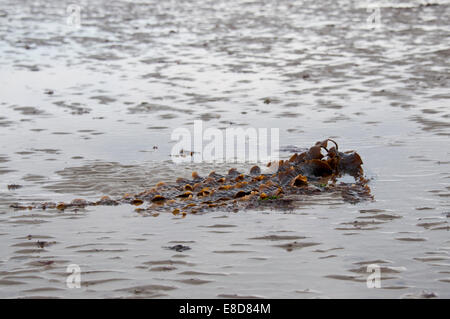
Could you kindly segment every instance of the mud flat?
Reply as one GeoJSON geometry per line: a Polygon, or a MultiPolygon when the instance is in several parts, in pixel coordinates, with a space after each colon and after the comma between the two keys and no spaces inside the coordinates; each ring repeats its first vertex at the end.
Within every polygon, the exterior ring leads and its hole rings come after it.
{"type": "Polygon", "coordinates": [[[423,298],[450,297],[449,229],[450,205],[450,154],[447,146],[450,133],[449,83],[450,29],[450,1],[434,1],[430,6],[418,1],[380,1],[381,24],[377,27],[366,23],[369,14],[363,1],[199,1],[181,2],[98,1],[95,5],[82,0],[81,28],[67,25],[66,4],[57,1],[4,1],[0,4],[0,256],[0,296],[13,298],[46,297],[204,298],[216,297],[293,298],[362,297],[423,298]],[[130,205],[59,211],[12,210],[9,206],[15,202],[68,201],[80,197],[91,199],[139,192],[161,181],[174,181],[195,171],[205,177],[212,169],[223,173],[232,167],[247,172],[252,164],[173,164],[170,136],[175,127],[190,127],[195,120],[203,120],[207,127],[280,127],[281,157],[288,158],[294,150],[331,136],[346,149],[355,149],[361,155],[375,200],[351,204],[331,196],[305,200],[296,210],[248,210],[235,213],[217,211],[202,215],[140,214],[130,205]],[[381,289],[367,289],[367,265],[378,264],[382,273],[381,289]],[[76,264],[81,268],[81,289],[66,288],[67,265],[76,264]]]}

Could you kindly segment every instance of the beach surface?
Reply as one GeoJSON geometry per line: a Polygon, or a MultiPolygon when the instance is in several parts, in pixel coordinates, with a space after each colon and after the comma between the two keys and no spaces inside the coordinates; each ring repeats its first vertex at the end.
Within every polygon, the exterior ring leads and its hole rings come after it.
{"type": "Polygon", "coordinates": [[[450,298],[450,72],[450,1],[358,1],[298,1],[278,0],[250,1],[109,1],[3,0],[0,5],[0,292],[1,298],[243,298],[450,298]],[[330,137],[338,142],[341,150],[355,150],[361,155],[374,199],[351,205],[332,195],[308,198],[294,210],[219,212],[185,216],[141,214],[131,205],[89,207],[75,211],[11,209],[10,204],[51,201],[58,202],[81,198],[96,200],[105,195],[115,197],[143,191],[161,181],[172,182],[195,171],[204,176],[213,170],[224,173],[232,166],[246,173],[253,163],[174,163],[170,155],[174,142],[170,139],[174,128],[191,128],[196,119],[213,128],[280,128],[280,158],[289,158],[292,146],[303,148],[330,137]],[[380,266],[381,288],[367,288],[368,264],[380,266]],[[67,287],[68,265],[78,265],[81,272],[81,288],[67,287]],[[176,245],[188,246],[187,250],[168,249],[176,245]],[[73,14],[80,8],[80,25],[73,14]]]}

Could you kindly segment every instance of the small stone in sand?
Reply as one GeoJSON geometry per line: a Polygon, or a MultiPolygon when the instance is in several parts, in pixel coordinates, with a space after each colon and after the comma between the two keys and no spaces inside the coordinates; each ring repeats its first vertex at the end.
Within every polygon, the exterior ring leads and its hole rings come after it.
{"type": "Polygon", "coordinates": [[[166,247],[167,249],[174,250],[178,252],[181,252],[192,249],[190,247],[178,244],[178,245],[173,246],[169,247],[166,247]]]}

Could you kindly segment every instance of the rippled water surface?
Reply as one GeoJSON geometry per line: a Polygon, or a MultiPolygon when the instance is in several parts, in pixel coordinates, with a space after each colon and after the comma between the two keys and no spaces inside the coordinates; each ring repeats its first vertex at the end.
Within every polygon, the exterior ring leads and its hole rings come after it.
{"type": "Polygon", "coordinates": [[[277,0],[247,1],[81,1],[81,28],[66,24],[68,5],[77,1],[0,1],[0,297],[172,297],[365,298],[403,298],[450,297],[450,153],[449,149],[450,127],[450,1],[371,1],[370,7],[378,6],[381,20],[376,26],[365,21],[373,12],[365,1],[299,1],[277,0]],[[375,201],[352,205],[333,198],[311,198],[292,211],[242,211],[235,213],[216,212],[182,218],[168,214],[138,214],[132,206],[98,207],[75,211],[18,211],[9,207],[13,202],[64,201],[79,197],[92,199],[142,191],[160,181],[172,181],[195,170],[204,175],[213,170],[224,172],[232,166],[246,171],[248,164],[174,164],[170,157],[172,130],[178,127],[191,127],[194,120],[203,120],[206,127],[280,127],[280,146],[308,147],[316,141],[332,136],[343,149],[355,149],[361,154],[375,201]],[[82,269],[82,289],[66,289],[66,266],[77,263],[82,269]],[[381,267],[381,289],[367,289],[367,265],[376,263],[381,267]],[[166,248],[179,244],[191,249],[177,252],[166,248]]]}

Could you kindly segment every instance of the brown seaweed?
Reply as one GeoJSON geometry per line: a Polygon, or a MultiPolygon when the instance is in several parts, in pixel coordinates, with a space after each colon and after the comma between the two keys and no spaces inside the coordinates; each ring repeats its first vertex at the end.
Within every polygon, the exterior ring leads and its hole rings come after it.
{"type": "Polygon", "coordinates": [[[112,199],[106,195],[97,201],[87,201],[83,199],[75,199],[69,203],[33,203],[29,205],[14,204],[10,206],[16,209],[55,208],[61,211],[72,208],[82,208],[88,206],[129,204],[139,206],[135,211],[142,214],[151,214],[156,217],[158,212],[171,212],[176,216],[184,217],[188,214],[214,210],[231,211],[235,212],[244,209],[294,209],[295,205],[307,197],[327,193],[336,193],[346,202],[355,203],[365,200],[373,199],[368,185],[368,181],[364,176],[362,166],[363,162],[359,154],[354,151],[339,152],[337,143],[329,139],[317,143],[303,153],[295,153],[287,160],[282,160],[267,165],[278,168],[275,173],[262,173],[261,167],[253,166],[248,174],[243,174],[232,167],[225,176],[212,171],[207,177],[202,177],[196,172],[192,172],[192,180],[179,178],[174,184],[158,183],[154,187],[137,194],[125,194],[122,198],[112,199]],[[350,183],[339,182],[340,176],[349,175],[354,178],[354,182],[350,183]],[[146,202],[148,207],[142,207],[146,202]]]}

